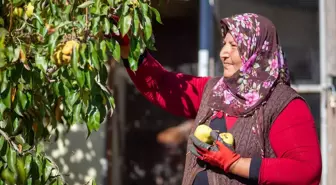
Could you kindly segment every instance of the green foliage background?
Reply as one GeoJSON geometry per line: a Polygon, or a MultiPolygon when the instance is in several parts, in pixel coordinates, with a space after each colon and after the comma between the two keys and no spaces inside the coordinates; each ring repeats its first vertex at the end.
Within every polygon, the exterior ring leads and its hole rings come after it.
{"type": "Polygon", "coordinates": [[[58,135],[57,125],[61,124],[69,128],[74,124],[87,124],[88,137],[92,131],[97,131],[108,113],[111,113],[114,108],[114,100],[106,84],[108,74],[106,66],[111,57],[120,62],[120,39],[111,36],[123,36],[128,35],[131,45],[129,60],[132,70],[136,70],[138,58],[145,48],[154,49],[154,37],[152,31],[152,18],[161,23],[160,14],[155,8],[151,7],[151,2],[147,0],[93,0],[89,1],[77,0],[33,0],[29,1],[19,0],[0,0],[0,172],[1,176],[0,185],[5,184],[65,184],[57,166],[45,155],[42,142],[50,140],[52,135],[58,135]],[[70,63],[57,64],[54,55],[64,43],[71,40],[78,42],[80,47],[73,47],[70,63]],[[119,21],[114,19],[115,15],[120,17],[119,21]]]}

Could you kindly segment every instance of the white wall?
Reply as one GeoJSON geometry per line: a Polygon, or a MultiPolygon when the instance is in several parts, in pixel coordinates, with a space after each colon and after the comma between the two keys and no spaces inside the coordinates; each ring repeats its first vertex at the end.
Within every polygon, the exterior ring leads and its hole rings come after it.
{"type": "Polygon", "coordinates": [[[59,140],[55,143],[52,143],[46,146],[47,154],[55,161],[59,168],[60,172],[64,174],[69,174],[64,176],[66,181],[68,184],[75,185],[82,185],[89,181],[94,177],[96,181],[97,185],[103,185],[103,178],[106,174],[107,164],[105,157],[105,124],[102,124],[98,132],[93,132],[90,137],[86,140],[87,133],[86,124],[78,124],[73,126],[68,134],[63,138],[59,140]]]}

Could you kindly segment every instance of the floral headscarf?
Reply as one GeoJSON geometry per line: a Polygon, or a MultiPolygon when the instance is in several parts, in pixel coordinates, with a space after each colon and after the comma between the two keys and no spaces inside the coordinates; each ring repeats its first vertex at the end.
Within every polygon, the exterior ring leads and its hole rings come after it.
{"type": "Polygon", "coordinates": [[[289,84],[289,73],[279,41],[275,26],[271,21],[264,17],[253,13],[246,13],[244,14],[236,15],[221,20],[222,32],[224,38],[227,32],[231,33],[238,45],[239,51],[243,64],[240,70],[235,73],[232,77],[228,78],[222,77],[215,86],[209,101],[211,107],[218,110],[222,110],[229,115],[242,116],[252,113],[258,106],[266,102],[273,88],[279,83],[289,84]]]}

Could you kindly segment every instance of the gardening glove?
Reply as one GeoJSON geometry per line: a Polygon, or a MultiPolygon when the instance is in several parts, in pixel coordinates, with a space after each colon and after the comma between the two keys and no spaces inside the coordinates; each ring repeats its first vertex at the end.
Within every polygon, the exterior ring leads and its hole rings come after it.
{"type": "Polygon", "coordinates": [[[229,172],[230,166],[235,162],[241,157],[240,155],[234,152],[232,146],[229,145],[223,141],[221,137],[219,137],[219,133],[213,130],[212,132],[211,130],[211,135],[214,140],[214,145],[210,145],[201,141],[198,139],[193,135],[190,136],[191,139],[193,143],[194,144],[189,146],[189,151],[201,160],[206,162],[213,166],[214,166],[218,167],[222,169],[226,172],[229,172]]]}

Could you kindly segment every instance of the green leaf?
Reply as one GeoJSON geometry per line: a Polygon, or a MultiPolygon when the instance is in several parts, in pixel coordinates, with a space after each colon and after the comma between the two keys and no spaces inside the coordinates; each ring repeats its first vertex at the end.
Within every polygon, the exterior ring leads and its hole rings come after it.
{"type": "Polygon", "coordinates": [[[35,59],[36,65],[39,69],[45,73],[46,73],[47,67],[47,60],[46,62],[45,57],[39,55],[41,54],[37,53],[35,56],[35,59]]]}
{"type": "Polygon", "coordinates": [[[108,15],[110,8],[109,6],[104,5],[101,9],[101,14],[99,15],[108,15]]]}
{"type": "Polygon", "coordinates": [[[31,166],[31,170],[30,173],[32,177],[32,181],[34,182],[39,180],[40,178],[41,173],[39,167],[42,167],[41,161],[40,163],[39,160],[37,157],[34,157],[32,160],[31,166]]]}
{"type": "Polygon", "coordinates": [[[143,17],[145,18],[144,25],[144,31],[145,39],[148,40],[151,38],[152,34],[152,26],[150,18],[146,15],[143,17]]]}
{"type": "Polygon", "coordinates": [[[44,25],[42,18],[38,15],[34,13],[33,14],[33,15],[38,21],[41,25],[44,25]]]}
{"type": "Polygon", "coordinates": [[[22,109],[24,110],[26,107],[28,102],[27,97],[19,88],[17,91],[17,95],[19,99],[21,106],[22,109]]]}
{"type": "Polygon", "coordinates": [[[7,149],[7,160],[9,169],[13,172],[16,172],[15,163],[16,165],[16,157],[17,159],[16,153],[12,147],[9,147],[8,151],[7,149]]]}
{"type": "MultiPolygon", "coordinates": [[[[100,87],[100,89],[109,94],[109,92],[106,87],[97,81],[96,80],[96,84],[100,87]]],[[[98,92],[98,94],[99,94],[99,93],[98,92]]],[[[98,102],[99,102],[99,101],[98,100],[98,102]]]]}
{"type": "Polygon", "coordinates": [[[93,18],[92,23],[92,30],[90,30],[94,33],[92,34],[97,34],[99,30],[99,26],[98,26],[100,19],[99,15],[98,17],[93,18]]]}
{"type": "Polygon", "coordinates": [[[140,25],[140,21],[137,9],[134,9],[133,16],[133,35],[136,36],[138,35],[140,25]]]}
{"type": "Polygon", "coordinates": [[[19,184],[25,184],[26,180],[26,174],[24,166],[24,161],[22,157],[18,157],[16,161],[16,172],[17,170],[19,184]]]}
{"type": "MultiPolygon", "coordinates": [[[[44,143],[42,142],[38,142],[40,143],[37,143],[36,149],[36,153],[40,154],[40,153],[44,152],[45,148],[44,147],[44,143]]],[[[37,162],[42,164],[39,164],[39,167],[42,167],[43,160],[42,156],[40,155],[39,154],[37,162]]],[[[42,168],[38,170],[41,170],[42,172],[42,169],[42,168]]]]}
{"type": "Polygon", "coordinates": [[[16,99],[15,101],[15,105],[14,109],[15,113],[19,114],[18,115],[23,117],[23,114],[19,103],[16,99]]]}
{"type": "Polygon", "coordinates": [[[20,51],[20,47],[17,47],[14,51],[14,58],[11,60],[14,62],[18,60],[19,59],[20,51]]]}
{"type": "Polygon", "coordinates": [[[7,89],[7,85],[9,81],[8,80],[7,75],[7,71],[5,71],[0,74],[1,76],[2,74],[2,79],[0,93],[2,93],[7,89]]]}
{"type": "Polygon", "coordinates": [[[25,144],[25,140],[22,135],[22,134],[15,136],[15,140],[17,143],[22,145],[25,144]]]}
{"type": "Polygon", "coordinates": [[[22,0],[14,0],[12,1],[15,6],[19,6],[22,2],[22,0]]]}
{"type": "Polygon", "coordinates": [[[67,6],[66,7],[64,11],[62,11],[62,15],[64,16],[66,20],[69,20],[69,16],[71,11],[72,11],[72,4],[71,4],[67,6]]]}
{"type": "Polygon", "coordinates": [[[28,154],[29,155],[25,156],[25,162],[24,160],[25,166],[26,175],[27,174],[31,173],[30,172],[32,161],[32,155],[28,154]]]}
{"type": "Polygon", "coordinates": [[[7,184],[12,185],[16,184],[15,183],[15,178],[13,173],[8,169],[4,169],[1,173],[1,179],[4,179],[5,180],[7,184]]]}
{"type": "Polygon", "coordinates": [[[109,5],[113,7],[114,5],[114,0],[107,0],[109,5]]]}
{"type": "Polygon", "coordinates": [[[113,96],[108,96],[108,101],[111,107],[110,108],[114,109],[115,107],[115,101],[113,96]]]}
{"type": "Polygon", "coordinates": [[[115,60],[119,62],[120,60],[120,47],[119,43],[115,40],[111,40],[113,41],[106,42],[106,44],[110,51],[112,51],[112,55],[115,60]]]}
{"type": "Polygon", "coordinates": [[[67,25],[68,24],[74,23],[70,21],[65,21],[63,22],[62,22],[55,27],[55,29],[59,29],[67,25]]]}
{"type": "Polygon", "coordinates": [[[76,8],[85,8],[95,3],[93,2],[95,1],[87,1],[83,3],[76,8]]]}
{"type": "Polygon", "coordinates": [[[3,146],[6,146],[4,145],[5,141],[5,140],[3,136],[0,136],[0,150],[2,150],[3,146]]]}
{"type": "Polygon", "coordinates": [[[77,47],[73,47],[72,50],[71,66],[72,68],[74,73],[76,73],[78,69],[79,55],[78,49],[77,47]]]}
{"type": "Polygon", "coordinates": [[[108,58],[106,50],[106,41],[104,40],[100,42],[100,47],[101,55],[103,59],[104,62],[107,62],[108,58]]]}
{"type": "Polygon", "coordinates": [[[122,11],[122,15],[127,15],[129,11],[129,7],[127,2],[125,2],[124,4],[123,2],[122,11]]]}
{"type": "Polygon", "coordinates": [[[123,16],[122,16],[120,21],[119,22],[119,27],[121,32],[121,36],[124,37],[128,32],[130,28],[132,23],[132,19],[131,15],[127,14],[129,15],[123,16]]]}
{"type": "Polygon", "coordinates": [[[156,19],[157,22],[161,24],[163,24],[161,18],[160,14],[156,8],[152,7],[149,8],[154,12],[156,19]]]}
{"type": "Polygon", "coordinates": [[[44,159],[43,167],[44,173],[43,172],[44,181],[47,181],[50,175],[53,168],[54,168],[52,163],[48,159],[44,159]]]}
{"type": "Polygon", "coordinates": [[[80,53],[82,61],[85,61],[82,63],[86,63],[87,57],[86,52],[87,54],[86,48],[87,50],[87,45],[84,43],[82,43],[80,47],[80,53]]]}
{"type": "Polygon", "coordinates": [[[57,14],[57,9],[55,4],[51,3],[51,11],[53,16],[56,16],[57,14]]]}
{"type": "Polygon", "coordinates": [[[119,36],[120,34],[118,27],[114,24],[112,26],[112,30],[115,35],[119,36]]]}
{"type": "Polygon", "coordinates": [[[90,46],[91,60],[94,66],[97,70],[100,70],[100,66],[99,61],[97,50],[94,42],[90,42],[90,46]]]}
{"type": "MultiPolygon", "coordinates": [[[[14,50],[13,46],[7,46],[7,54],[6,52],[8,60],[9,61],[13,61],[14,55],[14,50]]],[[[1,32],[1,27],[0,30],[1,32]]]]}
{"type": "Polygon", "coordinates": [[[6,109],[5,103],[4,105],[0,99],[0,120],[3,120],[3,114],[6,109]]]}
{"type": "Polygon", "coordinates": [[[70,92],[72,93],[68,96],[67,96],[65,101],[67,105],[67,106],[72,112],[73,108],[74,105],[78,99],[80,95],[79,93],[75,92],[70,92]]]}
{"type": "Polygon", "coordinates": [[[140,5],[142,13],[144,16],[147,16],[148,12],[148,5],[149,4],[145,3],[140,2],[140,5]]]}
{"type": "Polygon", "coordinates": [[[111,29],[110,25],[110,21],[106,18],[104,18],[104,32],[107,36],[110,32],[110,28],[111,29]]]}
{"type": "Polygon", "coordinates": [[[138,64],[137,60],[136,60],[131,56],[130,55],[128,59],[130,66],[130,67],[132,71],[136,71],[138,68],[137,62],[138,64]]]}
{"type": "Polygon", "coordinates": [[[61,177],[57,177],[57,178],[53,180],[50,184],[51,185],[64,185],[63,181],[62,181],[61,177]]]}
{"type": "Polygon", "coordinates": [[[92,107],[91,110],[91,112],[89,113],[87,125],[89,132],[90,134],[94,129],[94,131],[98,131],[98,130],[100,126],[100,113],[96,107],[92,107]]]}
{"type": "Polygon", "coordinates": [[[140,44],[141,42],[142,41],[137,38],[132,37],[131,40],[131,54],[133,58],[134,58],[137,62],[141,54],[141,46],[140,44]]]}
{"type": "Polygon", "coordinates": [[[2,103],[7,107],[5,108],[9,108],[10,110],[11,106],[11,85],[9,85],[7,89],[1,94],[2,103]]]}
{"type": "Polygon", "coordinates": [[[73,123],[80,123],[82,121],[81,114],[82,105],[83,104],[79,103],[75,105],[75,108],[73,114],[73,123]]]}
{"type": "Polygon", "coordinates": [[[51,35],[50,36],[48,44],[48,49],[50,50],[48,50],[51,56],[53,54],[56,47],[57,41],[57,40],[59,36],[58,32],[55,33],[51,35]]]}
{"type": "Polygon", "coordinates": [[[104,64],[99,72],[99,82],[105,84],[106,84],[108,75],[108,73],[107,68],[104,64]]]}
{"type": "Polygon", "coordinates": [[[54,82],[52,85],[53,92],[54,92],[56,97],[60,97],[61,96],[60,89],[62,86],[61,87],[61,82],[54,82]]]}
{"type": "Polygon", "coordinates": [[[16,117],[13,122],[12,124],[13,132],[13,133],[17,132],[18,129],[20,125],[19,119],[20,118],[16,117]]]}
{"type": "Polygon", "coordinates": [[[9,145],[7,141],[5,139],[5,143],[4,141],[3,146],[0,150],[0,156],[6,159],[7,161],[6,157],[7,158],[6,156],[8,148],[9,148],[9,145]]]}
{"type": "Polygon", "coordinates": [[[90,99],[90,92],[85,90],[83,90],[81,94],[82,101],[84,104],[82,106],[82,112],[84,108],[85,109],[84,114],[85,112],[85,116],[83,116],[83,119],[86,115],[87,117],[87,106],[90,99]]]}
{"type": "Polygon", "coordinates": [[[154,50],[156,50],[155,45],[155,40],[153,35],[150,39],[145,41],[146,46],[144,46],[150,50],[156,51],[154,50]]]}
{"type": "Polygon", "coordinates": [[[85,81],[85,75],[83,71],[81,70],[76,70],[78,71],[74,74],[76,74],[76,78],[79,84],[79,85],[81,88],[84,87],[85,81]]]}
{"type": "Polygon", "coordinates": [[[92,85],[92,80],[91,73],[88,69],[86,72],[85,70],[85,81],[87,86],[91,91],[92,85]]]}

